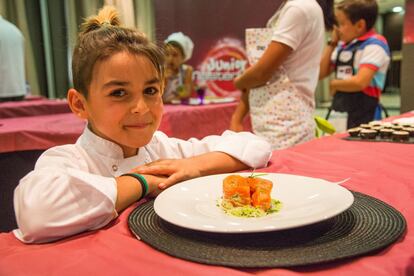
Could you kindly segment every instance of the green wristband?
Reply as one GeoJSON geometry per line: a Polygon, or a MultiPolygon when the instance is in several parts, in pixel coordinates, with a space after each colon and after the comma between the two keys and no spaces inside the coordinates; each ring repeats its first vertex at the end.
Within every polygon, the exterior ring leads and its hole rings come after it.
{"type": "Polygon", "coordinates": [[[141,197],[138,200],[138,201],[145,197],[147,194],[149,190],[149,186],[146,180],[142,175],[135,173],[126,173],[128,174],[123,174],[120,176],[129,176],[134,178],[138,180],[141,185],[142,193],[141,197]]]}

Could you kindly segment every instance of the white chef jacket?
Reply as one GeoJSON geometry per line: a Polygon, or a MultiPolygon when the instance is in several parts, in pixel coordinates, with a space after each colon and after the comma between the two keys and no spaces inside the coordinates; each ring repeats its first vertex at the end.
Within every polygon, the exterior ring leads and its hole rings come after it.
{"type": "Polygon", "coordinates": [[[137,166],[161,159],[177,159],[190,157],[213,151],[220,151],[230,155],[253,168],[258,168],[266,165],[271,156],[271,149],[269,144],[262,139],[248,132],[237,133],[230,131],[226,131],[220,136],[208,136],[201,140],[192,138],[187,141],[168,137],[164,133],[157,131],[150,142],[144,147],[140,148],[137,155],[124,159],[122,149],[117,145],[94,134],[86,127],[84,131],[75,144],[54,147],[44,152],[37,161],[34,170],[22,178],[14,193],[14,206],[18,228],[13,231],[16,237],[20,240],[27,243],[52,241],[88,230],[98,229],[106,225],[118,215],[115,209],[117,194],[115,177],[128,172],[137,166]]]}

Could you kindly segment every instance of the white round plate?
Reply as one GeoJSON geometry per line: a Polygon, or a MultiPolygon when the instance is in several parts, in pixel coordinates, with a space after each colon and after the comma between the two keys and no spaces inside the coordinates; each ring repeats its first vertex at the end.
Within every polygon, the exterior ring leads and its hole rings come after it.
{"type": "MultiPolygon", "coordinates": [[[[240,218],[225,213],[217,204],[222,195],[222,180],[230,174],[214,175],[192,179],[173,186],[164,191],[155,199],[154,210],[161,218],[175,225],[190,229],[202,231],[224,233],[238,233],[261,232],[287,229],[315,223],[332,217],[344,211],[352,205],[354,198],[351,192],[339,185],[322,179],[293,175],[269,173],[260,177],[268,179],[273,182],[271,197],[282,202],[282,207],[280,211],[260,218],[240,218]]],[[[249,173],[239,173],[243,176],[249,176],[249,173]]]]}

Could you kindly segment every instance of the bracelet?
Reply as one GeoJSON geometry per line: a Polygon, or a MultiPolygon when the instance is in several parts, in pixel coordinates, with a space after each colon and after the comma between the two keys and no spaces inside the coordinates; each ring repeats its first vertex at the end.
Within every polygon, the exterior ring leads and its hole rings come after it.
{"type": "Polygon", "coordinates": [[[134,178],[138,180],[141,185],[142,193],[141,197],[138,200],[138,201],[145,197],[147,194],[149,190],[149,186],[148,183],[144,177],[144,176],[141,175],[136,173],[128,173],[120,175],[123,176],[129,176],[134,178]]]}

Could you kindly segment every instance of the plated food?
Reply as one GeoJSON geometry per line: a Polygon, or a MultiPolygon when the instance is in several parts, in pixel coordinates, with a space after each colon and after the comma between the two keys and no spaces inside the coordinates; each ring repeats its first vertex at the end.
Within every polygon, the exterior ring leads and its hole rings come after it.
{"type": "MultiPolygon", "coordinates": [[[[270,197],[280,200],[284,206],[276,213],[259,217],[248,218],[231,215],[224,212],[218,204],[218,200],[223,196],[223,180],[231,174],[220,174],[191,179],[170,187],[157,196],[154,202],[155,213],[163,220],[180,227],[195,230],[219,233],[248,233],[273,231],[293,228],[311,224],[328,219],[343,212],[352,205],[354,198],[352,193],[341,185],[321,179],[289,174],[272,173],[268,172],[263,178],[271,181],[273,185],[270,197]]],[[[237,174],[247,178],[252,174],[242,172],[237,174]]]]}
{"type": "Polygon", "coordinates": [[[273,186],[273,182],[269,180],[253,175],[246,177],[234,174],[226,177],[223,181],[223,196],[219,201],[218,206],[222,208],[225,213],[239,217],[261,217],[279,211],[282,205],[280,201],[271,198],[271,193],[273,186]]]}

